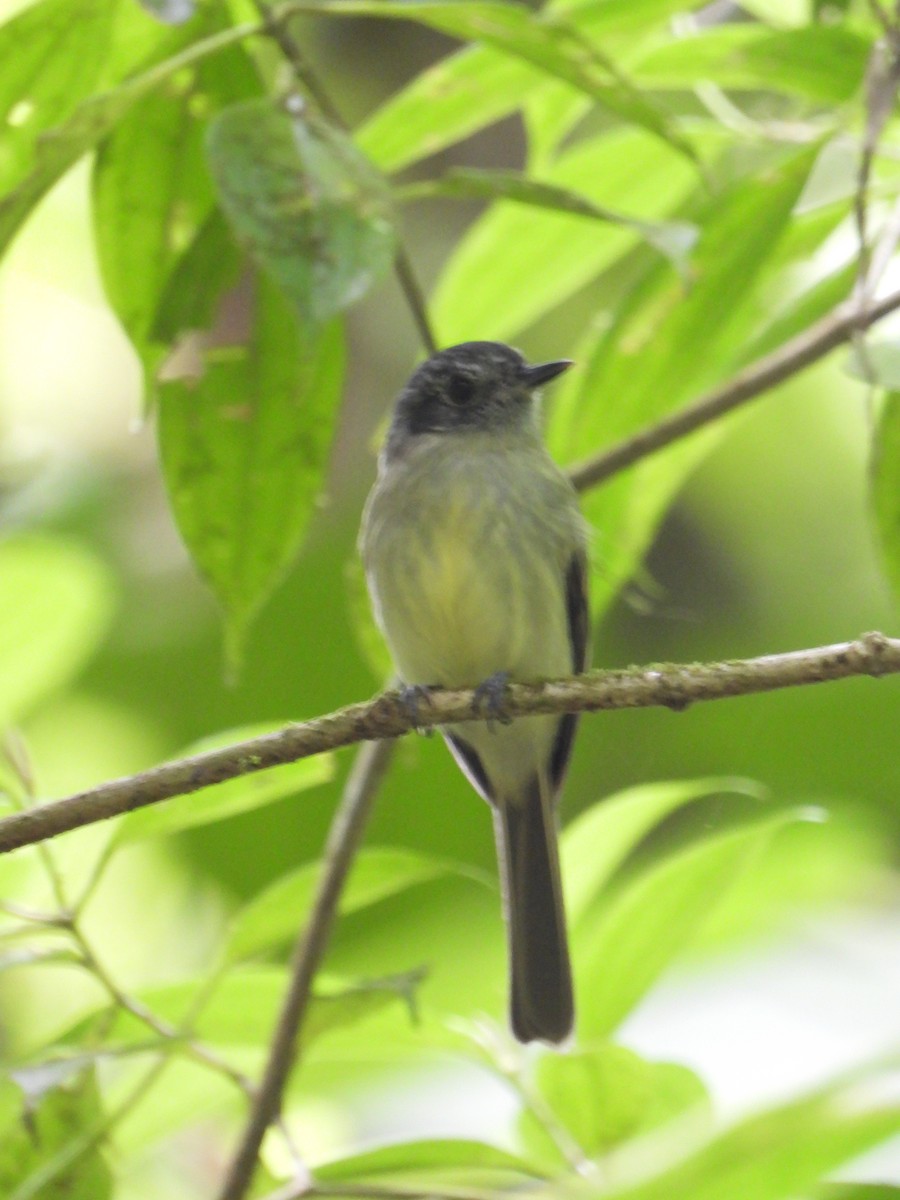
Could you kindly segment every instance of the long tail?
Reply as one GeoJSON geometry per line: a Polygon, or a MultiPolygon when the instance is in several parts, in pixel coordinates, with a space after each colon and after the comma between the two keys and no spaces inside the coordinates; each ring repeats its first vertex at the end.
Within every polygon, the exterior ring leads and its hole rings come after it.
{"type": "Polygon", "coordinates": [[[510,967],[510,1016],[513,1033],[522,1042],[538,1040],[554,1043],[562,1042],[572,1030],[574,1017],[573,994],[563,904],[556,828],[549,789],[535,776],[523,793],[493,805],[495,833],[507,921],[510,967]]]}

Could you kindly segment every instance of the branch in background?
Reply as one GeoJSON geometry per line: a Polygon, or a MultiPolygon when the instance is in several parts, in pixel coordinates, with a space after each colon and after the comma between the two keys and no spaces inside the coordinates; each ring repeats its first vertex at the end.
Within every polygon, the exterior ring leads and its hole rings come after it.
{"type": "Polygon", "coordinates": [[[878,301],[872,302],[862,314],[853,303],[842,306],[776,350],[742,371],[729,382],[693,403],[592,458],[571,468],[568,474],[579,491],[595,486],[617,473],[732,411],[803,370],[840,345],[849,342],[860,329],[868,328],[900,307],[900,291],[895,291],[878,301]]]}
{"type": "Polygon", "coordinates": [[[291,961],[290,981],[269,1050],[265,1073],[257,1091],[250,1116],[220,1194],[220,1200],[242,1200],[252,1181],[262,1140],[269,1126],[278,1117],[284,1087],[297,1058],[298,1042],[314,979],[327,945],[344,881],[354,859],[378,789],[391,757],[393,745],[389,740],[365,744],[358,753],[330,828],[321,875],[311,913],[296,941],[291,961]]]}
{"type": "MultiPolygon", "coordinates": [[[[402,693],[391,691],[324,716],[228,747],[175,761],[0,820],[0,853],[233,778],[359,742],[392,739],[410,732],[415,724],[422,730],[461,721],[488,719],[474,690],[436,690],[420,705],[415,722],[402,693]]],[[[599,671],[561,680],[508,685],[505,711],[509,718],[536,714],[592,711],[663,706],[678,711],[693,703],[831,681],[851,677],[900,673],[900,639],[870,632],[855,641],[761,657],[704,664],[664,664],[610,671],[599,671]]]]}

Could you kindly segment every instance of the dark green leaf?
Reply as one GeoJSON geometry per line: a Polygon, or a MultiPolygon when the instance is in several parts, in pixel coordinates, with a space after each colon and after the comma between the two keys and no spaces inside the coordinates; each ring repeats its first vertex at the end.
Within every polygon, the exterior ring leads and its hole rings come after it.
{"type": "MultiPolygon", "coordinates": [[[[185,285],[183,257],[194,261],[203,230],[208,233],[200,248],[207,249],[210,229],[216,229],[211,213],[215,199],[203,149],[203,116],[258,89],[259,81],[242,46],[232,46],[165,81],[153,95],[137,102],[100,146],[95,162],[93,179],[95,236],[104,284],[110,301],[143,360],[149,391],[165,349],[149,343],[158,319],[161,295],[174,271],[181,286],[185,285]]],[[[237,254],[225,252],[221,267],[203,279],[203,307],[209,311],[222,296],[222,284],[233,276],[229,268],[237,254]]],[[[200,32],[208,35],[219,29],[224,18],[220,11],[210,10],[200,32]]],[[[201,285],[195,269],[188,280],[195,296],[201,285]]],[[[197,35],[193,24],[183,35],[187,45],[197,35]]],[[[183,312],[190,300],[179,292],[176,302],[183,312]]],[[[178,323],[162,314],[170,327],[178,323]]]]}
{"type": "Polygon", "coordinates": [[[310,112],[291,112],[262,100],[229,107],[212,121],[208,135],[209,160],[224,210],[238,236],[311,322],[328,320],[361,296],[392,263],[395,244],[387,185],[347,136],[310,112]]]}
{"type": "Polygon", "coordinates": [[[816,1200],[900,1200],[900,1187],[885,1184],[867,1183],[845,1183],[829,1185],[816,1192],[816,1200]]]}
{"type": "MultiPolygon", "coordinates": [[[[723,1200],[724,1196],[747,1200],[791,1200],[821,1181],[824,1176],[900,1131],[900,1105],[885,1098],[884,1081],[874,1077],[840,1084],[745,1120],[650,1179],[614,1189],[591,1187],[580,1193],[618,1200],[723,1200]]],[[[641,1159],[641,1170],[646,1172],[653,1149],[651,1144],[641,1159]]],[[[668,1152],[661,1147],[661,1157],[668,1152]]]]}
{"type": "Polygon", "coordinates": [[[779,830],[792,821],[811,818],[802,810],[778,815],[770,820],[703,840],[647,869],[620,891],[613,900],[596,906],[592,920],[581,922],[581,940],[575,951],[582,999],[579,1029],[582,1037],[607,1037],[631,1010],[670,963],[688,946],[729,886],[745,870],[779,830]]]}
{"type": "Polygon", "coordinates": [[[708,779],[650,783],[636,786],[604,799],[585,811],[566,827],[561,836],[561,856],[568,914],[573,929],[588,916],[597,899],[625,858],[655,825],[680,808],[698,799],[722,792],[759,796],[762,789],[751,781],[730,778],[708,779]]]}
{"type": "MultiPolygon", "coordinates": [[[[701,1081],[688,1069],[674,1064],[649,1062],[625,1047],[603,1043],[591,1049],[559,1055],[547,1054],[538,1059],[535,1074],[536,1084],[548,1109],[588,1157],[599,1157],[622,1143],[693,1109],[708,1109],[709,1099],[701,1081]]],[[[539,1144],[548,1136],[529,1110],[525,1110],[520,1121],[520,1132],[528,1145],[539,1144]]]]}
{"type": "Polygon", "coordinates": [[[204,376],[193,385],[181,380],[163,385],[159,413],[160,450],[166,483],[178,527],[198,567],[211,586],[225,612],[229,657],[236,664],[248,625],[296,555],[313,510],[320,485],[340,393],[343,357],[341,332],[337,324],[315,333],[299,325],[288,301],[262,276],[257,282],[252,333],[247,344],[209,353],[204,376]]]}
{"type": "Polygon", "coordinates": [[[632,230],[669,259],[680,272],[685,270],[690,252],[699,235],[696,227],[685,222],[653,222],[643,221],[594,203],[586,197],[568,188],[534,179],[515,172],[496,170],[456,168],[450,170],[438,179],[408,186],[401,194],[401,199],[432,195],[469,199],[506,200],[619,225],[632,230]]]}
{"type": "Polygon", "coordinates": [[[900,600],[900,392],[894,391],[886,397],[875,434],[871,471],[871,493],[873,514],[886,572],[896,597],[900,600]]]}
{"type": "Polygon", "coordinates": [[[222,297],[237,284],[242,262],[242,257],[220,209],[215,207],[175,265],[164,284],[150,338],[171,345],[184,333],[210,330],[222,297]]]}
{"type": "MultiPolygon", "coordinates": [[[[119,825],[116,836],[123,842],[165,835],[224,819],[299,793],[333,779],[335,763],[332,755],[326,753],[232,779],[168,801],[140,809],[126,815],[119,825]]],[[[275,724],[234,729],[203,739],[186,748],[180,756],[190,756],[225,747],[282,727],[275,724]]]]}
{"type": "Polygon", "coordinates": [[[0,61],[4,64],[0,79],[0,195],[10,192],[32,169],[38,140],[46,130],[67,119],[96,83],[109,45],[114,6],[107,0],[44,0],[29,7],[0,28],[0,61]]]}
{"type": "MultiPolygon", "coordinates": [[[[321,863],[312,863],[304,866],[272,883],[236,914],[228,940],[226,954],[231,961],[248,958],[272,948],[295,936],[299,923],[304,920],[314,898],[321,872],[321,863]]],[[[485,883],[488,879],[466,865],[432,857],[410,850],[387,848],[368,848],[358,855],[341,896],[340,911],[344,914],[356,911],[414,886],[450,875],[465,876],[485,883]]]]}

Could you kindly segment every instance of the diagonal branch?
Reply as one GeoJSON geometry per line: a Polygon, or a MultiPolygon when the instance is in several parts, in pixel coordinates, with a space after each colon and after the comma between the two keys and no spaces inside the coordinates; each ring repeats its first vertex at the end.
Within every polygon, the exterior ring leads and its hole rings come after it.
{"type": "MultiPolygon", "coordinates": [[[[401,693],[388,691],[368,701],[231,746],[175,761],[0,820],[0,853],[46,840],[55,835],[233,778],[359,742],[394,739],[414,728],[413,714],[401,693]]],[[[869,632],[855,641],[748,659],[698,664],[665,664],[595,672],[558,680],[508,686],[505,708],[508,718],[547,713],[580,712],[661,706],[678,711],[694,703],[862,676],[900,673],[900,639],[869,632]]],[[[439,690],[432,691],[415,716],[418,728],[426,729],[462,721],[487,719],[475,690],[439,690]]]]}
{"type": "Polygon", "coordinates": [[[745,369],[728,382],[688,406],[677,411],[586,461],[572,467],[569,473],[573,483],[580,491],[595,486],[641,460],[720,418],[808,367],[835,348],[852,340],[855,334],[900,308],[900,291],[895,291],[880,300],[869,303],[862,314],[855,305],[843,305],[771,353],[745,369]]]}

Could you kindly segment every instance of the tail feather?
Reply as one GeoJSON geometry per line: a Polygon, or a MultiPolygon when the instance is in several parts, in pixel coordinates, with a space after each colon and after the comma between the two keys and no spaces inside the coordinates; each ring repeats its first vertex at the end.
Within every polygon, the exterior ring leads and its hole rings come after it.
{"type": "Polygon", "coordinates": [[[523,793],[510,800],[499,797],[493,807],[498,859],[503,887],[509,945],[511,1026],[516,1037],[523,1042],[540,1040],[558,1044],[572,1031],[574,1017],[573,994],[562,893],[556,827],[548,788],[535,776],[523,793]]]}

